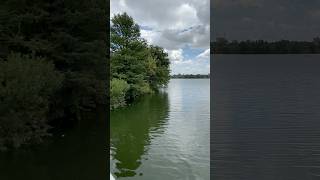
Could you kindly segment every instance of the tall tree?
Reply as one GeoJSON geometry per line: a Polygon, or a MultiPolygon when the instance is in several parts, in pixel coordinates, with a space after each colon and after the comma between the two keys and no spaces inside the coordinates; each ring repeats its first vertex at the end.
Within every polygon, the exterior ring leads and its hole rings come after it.
{"type": "MultiPolygon", "coordinates": [[[[53,64],[56,71],[63,74],[64,78],[61,86],[51,100],[48,117],[51,124],[56,125],[56,120],[63,121],[80,118],[80,111],[94,109],[98,104],[107,103],[108,63],[107,54],[109,41],[107,34],[108,31],[106,23],[109,21],[105,10],[108,5],[107,1],[103,0],[57,0],[53,1],[41,0],[2,0],[0,8],[0,61],[8,61],[9,55],[13,53],[30,56],[37,60],[40,57],[53,64]]],[[[16,88],[21,89],[18,83],[16,88]]]]}
{"type": "Polygon", "coordinates": [[[125,49],[126,48],[135,48],[135,45],[140,45],[140,41],[142,40],[140,37],[140,30],[139,25],[134,22],[133,18],[128,15],[127,13],[122,13],[124,14],[118,14],[113,17],[111,21],[111,31],[110,29],[111,35],[110,34],[111,42],[111,46],[112,52],[114,52],[125,49]]]}
{"type": "MultiPolygon", "coordinates": [[[[134,99],[142,94],[149,93],[155,91],[159,86],[167,84],[169,79],[169,63],[168,54],[164,52],[163,48],[156,46],[151,46],[141,37],[139,25],[134,22],[133,18],[126,13],[115,15],[111,20],[111,29],[110,33],[111,43],[111,76],[115,85],[120,86],[120,84],[116,85],[117,79],[125,81],[129,86],[125,93],[126,95],[126,102],[134,99]]],[[[118,88],[111,88],[112,89],[120,89],[118,88]]],[[[122,94],[121,92],[116,94],[122,94]]]]}

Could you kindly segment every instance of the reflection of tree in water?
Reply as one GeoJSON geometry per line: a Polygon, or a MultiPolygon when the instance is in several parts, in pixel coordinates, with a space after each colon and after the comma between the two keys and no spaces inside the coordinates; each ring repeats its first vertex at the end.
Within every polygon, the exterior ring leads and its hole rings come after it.
{"type": "Polygon", "coordinates": [[[118,171],[114,174],[119,177],[125,177],[137,175],[135,171],[141,164],[141,160],[142,156],[147,152],[151,137],[151,131],[154,132],[154,131],[158,132],[163,130],[163,126],[166,122],[168,114],[168,98],[166,93],[158,93],[160,94],[151,95],[141,98],[141,100],[129,107],[118,110],[111,112],[111,142],[112,154],[113,158],[117,160],[116,167],[118,171]]]}
{"type": "Polygon", "coordinates": [[[72,180],[105,179],[108,175],[106,169],[107,169],[105,159],[105,153],[104,149],[106,145],[105,141],[107,112],[105,111],[106,107],[97,107],[97,110],[92,112],[84,112],[81,117],[81,120],[75,124],[70,128],[65,129],[61,132],[56,132],[53,137],[49,139],[43,144],[26,148],[4,152],[0,152],[0,180],[19,180],[23,179],[38,180],[58,180],[63,179],[72,180]]]}

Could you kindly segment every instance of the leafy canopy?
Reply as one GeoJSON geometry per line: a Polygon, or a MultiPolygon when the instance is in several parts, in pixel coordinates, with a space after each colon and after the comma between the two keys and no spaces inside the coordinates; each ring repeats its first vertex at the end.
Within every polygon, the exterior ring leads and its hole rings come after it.
{"type": "MultiPolygon", "coordinates": [[[[110,61],[111,79],[114,81],[118,79],[126,82],[129,86],[125,93],[124,101],[131,101],[143,94],[156,91],[159,87],[167,84],[169,80],[169,75],[170,71],[169,68],[170,62],[167,54],[162,47],[149,45],[141,36],[139,25],[134,22],[133,18],[126,13],[115,15],[111,20],[111,28],[110,33],[111,43],[111,57],[110,61]]],[[[112,84],[111,85],[111,89],[113,89],[112,84]]]]}

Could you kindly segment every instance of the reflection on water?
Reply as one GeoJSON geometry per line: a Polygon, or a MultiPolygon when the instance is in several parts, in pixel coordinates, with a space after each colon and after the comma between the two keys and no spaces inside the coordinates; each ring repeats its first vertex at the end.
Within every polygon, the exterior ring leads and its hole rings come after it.
{"type": "Polygon", "coordinates": [[[212,144],[212,180],[286,180],[319,179],[320,175],[320,81],[320,55],[218,55],[214,57],[213,102],[213,119],[211,129],[213,135],[212,144]]]}
{"type": "Polygon", "coordinates": [[[63,132],[64,136],[60,135],[51,138],[43,144],[6,152],[0,152],[0,180],[75,180],[104,179],[108,177],[105,156],[105,151],[106,145],[105,141],[106,133],[106,120],[107,116],[105,108],[101,108],[96,112],[88,113],[84,114],[81,121],[76,125],[74,127],[63,132]]]}
{"type": "Polygon", "coordinates": [[[134,104],[128,107],[111,112],[111,147],[110,151],[111,157],[110,161],[111,171],[114,174],[120,179],[155,180],[161,180],[166,179],[171,180],[183,180],[187,179],[194,180],[209,180],[209,126],[210,122],[209,117],[209,85],[209,80],[191,80],[175,79],[170,81],[168,88],[158,93],[144,97],[134,104]]]}
{"type": "Polygon", "coordinates": [[[117,160],[116,167],[119,171],[114,173],[117,176],[123,177],[128,176],[132,176],[137,175],[135,171],[141,164],[142,155],[147,154],[147,148],[150,143],[151,135],[152,133],[159,134],[163,131],[163,127],[166,122],[166,118],[168,115],[168,101],[166,93],[162,93],[157,95],[151,96],[147,96],[135,104],[130,107],[124,109],[113,111],[111,114],[112,123],[111,132],[111,150],[113,158],[117,160]]]}

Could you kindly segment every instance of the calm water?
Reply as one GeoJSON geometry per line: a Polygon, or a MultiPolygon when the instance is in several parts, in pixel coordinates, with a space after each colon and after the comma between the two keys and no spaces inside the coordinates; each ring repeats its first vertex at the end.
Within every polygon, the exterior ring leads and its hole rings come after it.
{"type": "Polygon", "coordinates": [[[102,109],[95,113],[89,113],[83,116],[83,119],[78,124],[64,132],[64,138],[61,134],[51,138],[43,144],[33,147],[29,147],[7,152],[0,152],[0,180],[98,180],[102,180],[109,176],[107,173],[106,156],[106,144],[105,137],[107,136],[106,129],[106,110],[102,109]]]}
{"type": "Polygon", "coordinates": [[[211,126],[213,148],[211,150],[213,161],[211,161],[212,179],[218,180],[307,180],[320,179],[320,55],[216,55],[213,62],[213,119],[211,126]]]}
{"type": "Polygon", "coordinates": [[[208,79],[198,79],[194,80],[180,79],[172,79],[167,88],[158,94],[146,96],[142,98],[134,104],[128,107],[111,112],[111,139],[110,160],[111,172],[119,178],[116,179],[141,180],[209,180],[210,150],[210,98],[210,84],[208,79]]]}

